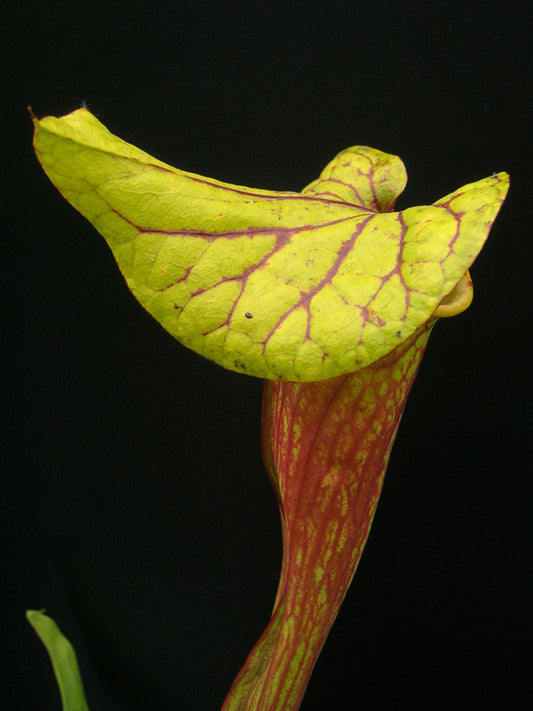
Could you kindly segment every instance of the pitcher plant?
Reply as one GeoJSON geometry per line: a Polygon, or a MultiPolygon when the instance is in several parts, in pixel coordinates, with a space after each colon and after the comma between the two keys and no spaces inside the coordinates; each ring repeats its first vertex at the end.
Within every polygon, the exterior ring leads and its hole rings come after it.
{"type": "MultiPolygon", "coordinates": [[[[272,617],[231,686],[222,711],[292,711],[298,709],[316,661],[354,575],[372,523],[393,441],[431,331],[438,319],[461,313],[472,301],[472,282],[468,270],[483,246],[509,187],[509,176],[502,172],[462,187],[432,204],[395,211],[394,202],[406,185],[406,171],[400,158],[362,145],[341,151],[303,192],[279,192],[232,185],[173,168],[111,134],[90,112],[83,108],[61,118],[34,118],[34,150],[46,174],[65,198],[103,234],[128,285],[139,302],[177,341],[225,368],[264,380],[262,440],[264,462],[279,504],[283,537],[282,567],[272,617]]],[[[30,611],[28,617],[48,646],[65,703],[86,703],[71,646],[47,615],[30,611]],[[73,668],[75,681],[65,692],[65,679],[73,668]]]]}

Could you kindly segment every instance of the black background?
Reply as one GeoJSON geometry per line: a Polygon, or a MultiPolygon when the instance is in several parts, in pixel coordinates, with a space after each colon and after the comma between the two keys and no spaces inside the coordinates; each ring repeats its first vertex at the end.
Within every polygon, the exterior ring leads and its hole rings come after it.
{"type": "Polygon", "coordinates": [[[69,113],[83,102],[117,135],[180,168],[239,184],[276,189],[302,189],[340,149],[359,142],[402,156],[410,181],[397,207],[430,203],[463,184],[506,169],[513,187],[474,270],[475,301],[465,314],[437,325],[408,405],[387,474],[383,496],[360,568],[314,673],[301,709],[480,708],[497,697],[509,698],[509,708],[525,708],[529,688],[531,511],[530,432],[531,293],[530,286],[530,86],[526,3],[356,2],[113,2],[104,3],[8,2],[3,11],[5,94],[3,98],[3,263],[6,375],[4,499],[2,638],[9,656],[1,693],[8,709],[59,709],[59,699],[47,656],[24,617],[24,609],[46,607],[77,648],[91,711],[219,709],[233,678],[269,618],[282,554],[277,509],[262,466],[259,440],[261,382],[221,370],[175,343],[129,294],[103,240],[53,189],[32,154],[29,103],[37,115],[69,113]]]}

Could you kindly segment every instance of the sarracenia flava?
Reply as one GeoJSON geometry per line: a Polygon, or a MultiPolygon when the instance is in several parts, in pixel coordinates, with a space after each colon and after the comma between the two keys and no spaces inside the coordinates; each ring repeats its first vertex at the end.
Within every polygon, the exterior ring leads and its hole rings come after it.
{"type": "Polygon", "coordinates": [[[43,169],[64,197],[95,226],[107,241],[131,291],[141,303],[179,342],[226,368],[265,379],[262,435],[265,464],[279,503],[283,533],[283,563],[272,618],[234,681],[223,707],[224,711],[290,711],[298,708],[315,663],[354,574],[370,528],[399,421],[432,328],[438,318],[458,314],[472,302],[472,285],[468,271],[483,245],[508,189],[509,177],[503,172],[467,185],[428,206],[395,211],[393,207],[407,180],[401,159],[362,145],[343,150],[302,193],[260,190],[227,184],[175,169],[114,136],[84,108],[61,118],[35,119],[35,151],[43,169]]]}

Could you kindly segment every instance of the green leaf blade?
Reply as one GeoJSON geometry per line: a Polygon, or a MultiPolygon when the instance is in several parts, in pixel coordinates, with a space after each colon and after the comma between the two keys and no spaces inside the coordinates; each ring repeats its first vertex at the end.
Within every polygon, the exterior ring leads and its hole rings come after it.
{"type": "Polygon", "coordinates": [[[80,673],[75,652],[69,641],[61,632],[54,621],[42,612],[31,610],[26,611],[26,617],[45,646],[51,659],[53,668],[60,691],[63,711],[89,711],[84,692],[80,673]]]}

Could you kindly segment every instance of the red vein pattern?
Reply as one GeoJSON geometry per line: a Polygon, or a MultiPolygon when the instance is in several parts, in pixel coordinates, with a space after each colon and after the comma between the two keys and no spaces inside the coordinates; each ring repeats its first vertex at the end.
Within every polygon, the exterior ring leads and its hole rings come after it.
{"type": "Polygon", "coordinates": [[[508,177],[503,173],[464,187],[433,205],[392,212],[394,201],[406,183],[406,172],[401,159],[361,145],[341,151],[302,193],[268,191],[236,186],[177,170],[113,136],[83,108],[59,120],[49,117],[36,122],[35,149],[46,173],[70,203],[90,220],[106,238],[131,289],[142,305],[180,342],[226,368],[274,380],[313,381],[355,371],[384,356],[420,328],[467,271],[485,239],[507,189],[508,177]]]}
{"type": "Polygon", "coordinates": [[[314,665],[352,579],[366,541],[379,497],[389,456],[403,409],[435,319],[383,360],[359,372],[317,383],[265,382],[263,417],[263,443],[265,463],[278,498],[283,532],[283,564],[271,622],[251,652],[235,681],[223,707],[223,711],[292,711],[298,708],[314,665]]]}
{"type": "MultiPolygon", "coordinates": [[[[166,230],[137,225],[116,210],[115,214],[132,226],[139,236],[131,242],[131,265],[150,252],[151,269],[145,271],[142,284],[131,278],[130,285],[137,295],[142,289],[151,292],[150,303],[154,305],[161,293],[171,298],[174,315],[171,330],[183,343],[211,358],[221,349],[232,353],[232,360],[223,362],[228,367],[246,372],[250,352],[267,365],[269,377],[284,378],[290,370],[292,379],[322,379],[339,369],[339,360],[346,364],[341,367],[352,371],[365,366],[373,344],[400,343],[420,323],[421,303],[432,299],[436,308],[442,295],[442,284],[460,279],[464,263],[464,246],[456,250],[465,213],[452,210],[449,202],[441,202],[430,208],[412,208],[400,213],[352,215],[322,223],[259,229],[251,227],[229,233],[194,230],[166,230]],[[435,258],[435,247],[425,256],[425,244],[420,238],[409,240],[431,222],[438,222],[447,239],[440,244],[439,258],[435,258]],[[213,279],[213,267],[222,241],[238,243],[232,265],[213,279]],[[174,248],[168,243],[171,239],[188,240],[195,262],[170,261],[167,256],[174,248]],[[306,269],[293,273],[286,265],[292,261],[302,264],[301,254],[305,256],[306,269]],[[315,368],[304,376],[298,369],[311,359],[315,368]],[[409,260],[404,255],[406,242],[410,247],[409,260]],[[246,312],[254,315],[253,324],[246,317],[246,312]],[[288,329],[291,333],[289,348],[286,342],[288,329]],[[271,278],[265,289],[265,275],[271,278]]],[[[372,205],[380,205],[373,184],[369,181],[372,205]]],[[[348,184],[333,180],[348,189],[348,184]]],[[[381,352],[390,346],[380,345],[381,352]]]]}

